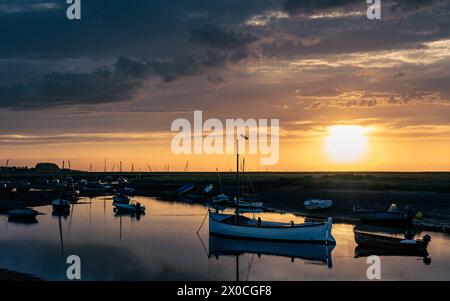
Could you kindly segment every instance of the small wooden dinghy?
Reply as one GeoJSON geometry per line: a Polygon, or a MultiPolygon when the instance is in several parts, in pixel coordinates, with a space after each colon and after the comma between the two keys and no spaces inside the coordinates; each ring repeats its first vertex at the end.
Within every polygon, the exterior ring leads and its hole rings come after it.
{"type": "Polygon", "coordinates": [[[139,203],[135,204],[131,203],[129,204],[118,203],[114,204],[115,207],[118,212],[135,213],[144,213],[145,211],[145,206],[141,206],[141,204],[139,203]]]}
{"type": "Polygon", "coordinates": [[[59,198],[52,201],[52,206],[53,210],[61,211],[65,211],[70,210],[71,204],[69,201],[62,199],[59,198]]]}
{"type": "Polygon", "coordinates": [[[299,242],[306,242],[328,244],[336,244],[335,240],[331,233],[332,223],[331,217],[325,222],[317,222],[299,224],[259,221],[252,220],[243,216],[237,216],[238,221],[236,224],[236,216],[229,214],[220,214],[209,212],[209,228],[210,234],[219,236],[232,237],[242,239],[276,241],[299,242]]]}
{"type": "Polygon", "coordinates": [[[311,199],[310,200],[306,200],[304,203],[305,208],[308,210],[322,210],[327,209],[331,207],[333,202],[332,200],[311,199]]]}
{"type": "Polygon", "coordinates": [[[420,252],[426,250],[428,244],[431,240],[431,236],[426,235],[420,240],[405,239],[394,237],[364,232],[359,231],[355,230],[354,232],[355,236],[355,240],[358,245],[378,249],[391,250],[415,251],[420,252]]]}
{"type": "Polygon", "coordinates": [[[128,204],[130,202],[130,198],[127,196],[123,194],[116,194],[113,198],[113,202],[116,203],[128,204]]]}

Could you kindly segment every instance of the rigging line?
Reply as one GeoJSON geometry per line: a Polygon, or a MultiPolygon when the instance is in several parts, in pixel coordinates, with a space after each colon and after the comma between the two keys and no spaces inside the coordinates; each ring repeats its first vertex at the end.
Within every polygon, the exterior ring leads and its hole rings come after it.
{"type": "Polygon", "coordinates": [[[196,234],[200,241],[202,245],[203,249],[205,252],[205,253],[209,259],[209,255],[206,247],[201,237],[198,232],[196,234]]]}
{"type": "Polygon", "coordinates": [[[208,209],[201,224],[196,233],[198,234],[202,227],[208,215],[209,211],[208,209]]]}
{"type": "Polygon", "coordinates": [[[255,254],[252,254],[252,257],[250,262],[248,266],[248,271],[246,279],[246,281],[248,281],[251,269],[252,264],[254,259],[255,254]]]}

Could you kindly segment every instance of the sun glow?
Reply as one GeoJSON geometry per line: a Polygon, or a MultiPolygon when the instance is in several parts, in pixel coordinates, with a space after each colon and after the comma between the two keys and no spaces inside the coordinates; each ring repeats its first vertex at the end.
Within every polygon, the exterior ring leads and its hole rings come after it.
{"type": "Polygon", "coordinates": [[[351,125],[337,125],[329,127],[329,131],[328,135],[325,139],[325,148],[327,155],[331,161],[342,164],[353,163],[359,161],[365,153],[367,146],[366,130],[364,127],[351,125]]]}

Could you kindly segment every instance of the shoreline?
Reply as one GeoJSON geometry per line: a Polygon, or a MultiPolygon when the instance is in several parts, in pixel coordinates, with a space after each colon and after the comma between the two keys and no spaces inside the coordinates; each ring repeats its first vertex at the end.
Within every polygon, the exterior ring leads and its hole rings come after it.
{"type": "MultiPolygon", "coordinates": [[[[352,211],[354,204],[367,209],[386,210],[391,203],[396,203],[401,210],[408,204],[423,213],[423,219],[414,221],[415,226],[423,229],[450,233],[450,173],[294,173],[250,173],[241,176],[251,178],[252,186],[264,203],[264,207],[301,216],[322,218],[330,216],[335,220],[350,223],[358,222],[352,211]],[[305,211],[303,201],[312,198],[333,200],[333,206],[329,210],[322,212],[305,211]]],[[[172,201],[176,199],[175,190],[184,185],[190,183],[196,186],[194,194],[200,195],[203,188],[210,184],[214,185],[214,194],[220,194],[217,173],[181,173],[176,174],[150,175],[152,176],[130,178],[130,182],[126,185],[136,189],[136,195],[153,197],[164,200],[172,201]]],[[[51,190],[39,191],[0,193],[0,208],[3,212],[19,204],[30,207],[49,205],[58,195],[55,189],[51,190]]],[[[224,193],[230,196],[235,194],[235,173],[222,173],[221,178],[224,193]]],[[[191,200],[195,203],[207,203],[201,199],[191,200]]],[[[91,197],[102,195],[98,194],[91,197]]]]}
{"type": "Polygon", "coordinates": [[[44,281],[43,279],[37,276],[29,274],[19,272],[6,269],[0,268],[0,282],[7,281],[44,281]]]}

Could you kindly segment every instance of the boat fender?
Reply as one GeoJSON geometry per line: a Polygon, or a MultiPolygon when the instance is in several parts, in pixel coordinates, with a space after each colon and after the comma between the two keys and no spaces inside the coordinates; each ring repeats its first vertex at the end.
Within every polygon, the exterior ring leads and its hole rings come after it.
{"type": "Polygon", "coordinates": [[[406,239],[399,242],[402,244],[415,244],[417,243],[416,240],[410,240],[406,239]]]}
{"type": "Polygon", "coordinates": [[[431,241],[431,236],[427,234],[423,236],[423,241],[428,243],[429,242],[431,241]]]}

